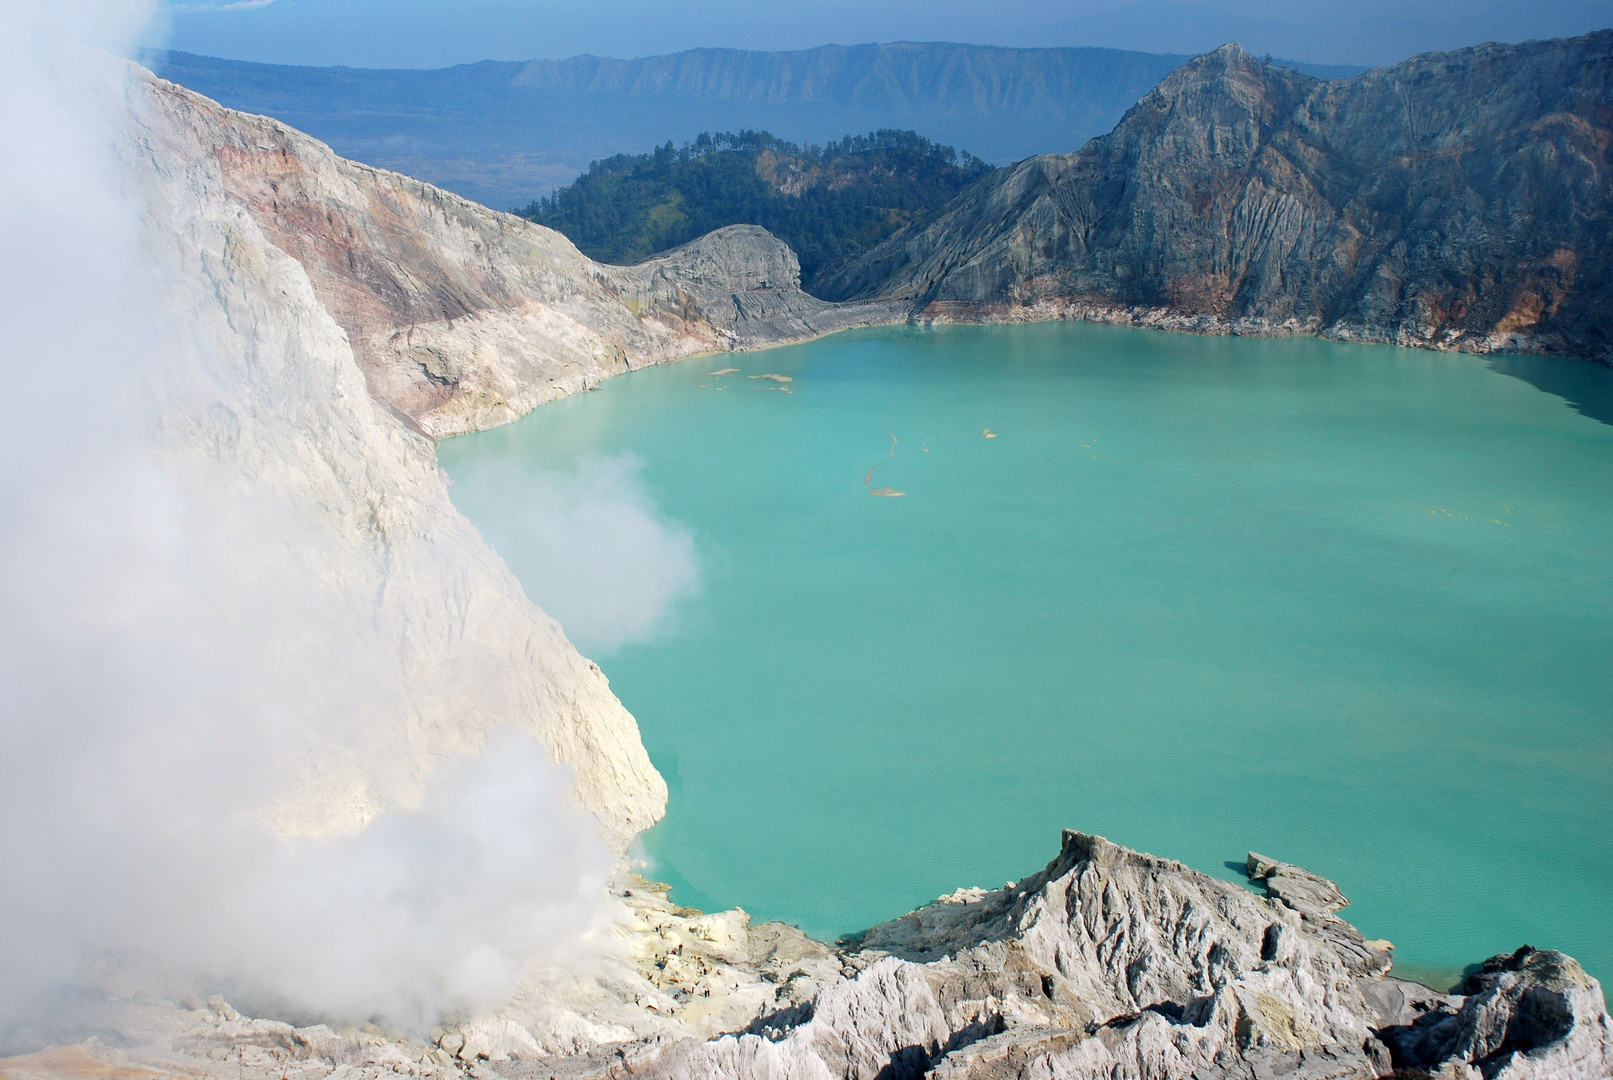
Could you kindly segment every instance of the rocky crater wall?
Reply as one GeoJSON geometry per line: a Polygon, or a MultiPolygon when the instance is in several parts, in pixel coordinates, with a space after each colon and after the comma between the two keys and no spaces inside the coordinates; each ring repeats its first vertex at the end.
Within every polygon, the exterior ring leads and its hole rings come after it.
{"type": "Polygon", "coordinates": [[[151,78],[148,92],[174,126],[189,130],[221,177],[227,198],[244,208],[271,243],[302,265],[320,301],[345,332],[372,394],[405,422],[434,439],[508,423],[545,401],[588,388],[617,373],[692,355],[778,343],[905,317],[905,307],[882,302],[834,306],[801,292],[799,262],[789,248],[758,226],[730,226],[635,267],[595,264],[558,232],[486,208],[422,182],[339,158],[326,145],[272,120],[238,113],[170,83],[151,78]]]}
{"type": "Polygon", "coordinates": [[[1169,76],[1131,109],[1113,131],[1074,154],[1037,156],[993,175],[860,258],[822,286],[825,296],[905,300],[918,318],[965,321],[1073,317],[1203,332],[1297,333],[1452,350],[1543,352],[1613,360],[1613,30],[1582,37],[1427,54],[1349,79],[1325,82],[1256,60],[1233,44],[1198,58],[1169,76]]]}

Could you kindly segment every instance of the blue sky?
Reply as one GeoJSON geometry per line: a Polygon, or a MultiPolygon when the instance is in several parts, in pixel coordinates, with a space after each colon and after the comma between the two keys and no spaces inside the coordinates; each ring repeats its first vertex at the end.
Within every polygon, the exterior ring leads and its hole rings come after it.
{"type": "Polygon", "coordinates": [[[1314,0],[615,0],[167,0],[168,45],[188,51],[267,62],[382,67],[434,67],[477,60],[567,56],[586,52],[627,58],[703,46],[792,50],[828,43],[906,40],[944,40],[1007,45],[1093,45],[1173,52],[1200,52],[1233,39],[1252,51],[1323,63],[1391,63],[1417,51],[1495,40],[1558,36],[1613,25],[1613,0],[1363,0],[1325,3],[1314,0]]]}

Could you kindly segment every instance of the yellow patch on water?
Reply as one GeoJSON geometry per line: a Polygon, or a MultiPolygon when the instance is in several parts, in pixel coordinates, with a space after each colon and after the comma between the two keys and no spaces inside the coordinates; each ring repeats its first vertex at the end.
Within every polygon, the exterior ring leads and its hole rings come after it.
{"type": "Polygon", "coordinates": [[[773,380],[780,383],[788,383],[793,382],[793,378],[785,375],[772,373],[748,376],[752,379],[766,379],[773,380]]]}
{"type": "Polygon", "coordinates": [[[993,439],[997,437],[997,434],[993,432],[988,428],[984,428],[982,433],[986,439],[993,439]]]}
{"type": "Polygon", "coordinates": [[[870,494],[883,497],[905,497],[906,493],[892,488],[887,487],[879,489],[871,489],[870,494]]]}
{"type": "Polygon", "coordinates": [[[737,372],[740,369],[732,367],[719,370],[708,373],[713,376],[721,376],[737,372]]]}

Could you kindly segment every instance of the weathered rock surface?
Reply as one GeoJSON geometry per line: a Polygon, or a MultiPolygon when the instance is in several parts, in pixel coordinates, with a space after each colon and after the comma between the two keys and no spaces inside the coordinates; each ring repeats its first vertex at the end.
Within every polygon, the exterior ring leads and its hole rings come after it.
{"type": "Polygon", "coordinates": [[[803,338],[887,317],[888,305],[833,306],[802,294],[794,253],[760,228],[728,228],[642,265],[622,268],[593,264],[560,235],[403,177],[341,160],[320,143],[273,121],[232,112],[190,92],[140,73],[125,155],[132,185],[144,197],[150,245],[175,267],[176,303],[224,369],[170,390],[161,423],[175,453],[198,455],[244,491],[282,498],[317,525],[300,554],[322,587],[376,613],[352,639],[374,643],[375,682],[400,688],[405,725],[363,745],[322,745],[273,815],[281,828],[300,833],[347,827],[414,798],[436,758],[476,752],[493,726],[507,722],[530,729],[576,777],[575,793],[618,851],[663,813],[666,789],[644,753],[633,719],[615,698],[599,668],[578,655],[557,625],[529,603],[512,575],[450,503],[430,439],[507,422],[535,406],[634,367],[700,353],[803,338]]]}
{"type": "Polygon", "coordinates": [[[1350,79],[1324,82],[1258,61],[1232,44],[1180,68],[1131,109],[1113,132],[1073,154],[1035,157],[984,180],[927,219],[917,221],[819,287],[822,296],[904,299],[920,317],[958,320],[1078,317],[1204,332],[1302,333],[1448,349],[1541,351],[1613,359],[1613,30],[1577,38],[1427,54],[1350,79]]]}
{"type": "Polygon", "coordinates": [[[780,988],[774,1009],[718,1038],[640,1041],[620,1048],[614,1075],[653,1077],[1043,1078],[1378,1077],[1406,1068],[1451,1077],[1609,1077],[1613,1032],[1598,986],[1566,956],[1525,950],[1489,961],[1452,997],[1388,977],[1388,955],[1335,916],[1344,898],[1332,883],[1291,865],[1250,856],[1266,881],[1304,883],[1283,897],[1267,896],[1072,830],[1055,859],[1042,872],[999,890],[966,889],[839,944],[847,978],[829,984],[804,1006],[780,988]]]}
{"type": "MultiPolygon", "coordinates": [[[[201,347],[204,369],[171,371],[160,391],[161,443],[179,471],[201,472],[203,486],[271,507],[296,535],[294,559],[331,610],[349,612],[354,625],[336,632],[352,643],[336,675],[393,695],[369,717],[355,709],[343,738],[311,737],[307,760],[271,810],[274,823],[289,834],[317,834],[360,825],[387,809],[412,803],[440,757],[477,753],[493,728],[506,723],[532,732],[575,777],[574,800],[593,814],[617,851],[663,814],[666,788],[644,752],[634,720],[616,699],[599,668],[576,653],[557,624],[530,603],[507,568],[452,505],[431,444],[370,396],[347,330],[333,318],[304,264],[282,250],[245,206],[225,163],[240,159],[239,146],[269,145],[267,132],[179,89],[137,76],[127,139],[119,151],[144,205],[146,247],[165,272],[169,304],[201,347]]],[[[329,162],[330,179],[356,200],[367,198],[329,162]]],[[[360,276],[362,243],[347,240],[360,276]]],[[[401,242],[401,224],[394,219],[387,234],[401,242]]],[[[285,191],[277,204],[290,214],[291,195],[285,191]]]]}
{"type": "Polygon", "coordinates": [[[631,369],[703,353],[785,342],[905,316],[905,307],[879,302],[846,306],[824,303],[800,291],[799,261],[786,245],[756,226],[730,226],[642,264],[624,268],[594,263],[560,234],[409,178],[342,159],[323,144],[273,120],[234,112],[170,83],[152,80],[151,92],[175,125],[194,131],[201,152],[218,170],[228,197],[246,210],[272,244],[302,264],[321,303],[346,333],[373,396],[432,439],[516,420],[532,408],[631,369]]]}
{"type": "MultiPolygon", "coordinates": [[[[521,1080],[541,1077],[768,1078],[1110,1078],[1161,1080],[1251,1077],[1603,1078],[1613,1075],[1613,1031],[1598,984],[1563,954],[1525,949],[1489,960],[1451,996],[1385,975],[1386,961],[1367,969],[1309,916],[1334,912],[1265,895],[1072,830],[1044,871],[998,890],[964,889],[830,948],[778,924],[752,925],[742,911],[706,915],[669,904],[663,887],[628,878],[615,889],[630,914],[613,931],[622,947],[605,964],[530,969],[524,991],[495,1016],[472,1019],[417,1039],[366,1031],[340,1033],[243,1018],[221,1000],[187,1010],[126,1005],[132,1037],[117,1063],[195,1075],[208,1060],[226,1060],[253,1080],[336,1069],[344,1080],[376,1080],[385,1072],[521,1080]]],[[[59,1077],[60,1071],[0,1064],[6,1080],[59,1077]]],[[[1263,868],[1326,884],[1298,868],[1264,859],[1263,868]]]]}
{"type": "Polygon", "coordinates": [[[1394,1053],[1396,1063],[1410,1068],[1445,1069],[1452,1063],[1472,1063],[1487,1080],[1522,1078],[1587,1078],[1613,1076],[1613,1029],[1603,1008],[1600,987],[1570,958],[1556,951],[1537,951],[1526,945],[1513,954],[1492,957],[1463,981],[1459,994],[1405,1001],[1380,1032],[1394,1053]]]}

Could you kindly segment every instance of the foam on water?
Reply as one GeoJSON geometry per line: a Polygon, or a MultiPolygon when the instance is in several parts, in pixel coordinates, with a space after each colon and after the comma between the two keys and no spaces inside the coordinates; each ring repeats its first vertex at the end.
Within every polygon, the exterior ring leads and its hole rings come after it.
{"type": "Polygon", "coordinates": [[[852,931],[965,885],[994,886],[1040,867],[1055,851],[1060,827],[1079,827],[1228,878],[1250,847],[1338,879],[1366,935],[1395,941],[1401,970],[1441,982],[1466,963],[1525,943],[1570,951],[1602,979],[1613,975],[1613,429],[1594,417],[1613,396],[1613,370],[1490,364],[1481,358],[1313,341],[1203,338],[1075,324],[859,331],[788,349],[648,369],[540,410],[516,425],[443,444],[456,502],[505,554],[540,605],[567,567],[524,561],[507,468],[574,470],[578,462],[631,451],[660,510],[693,532],[702,585],[651,638],[598,655],[672,789],[669,816],[645,844],[680,902],[794,921],[820,937],[852,931]],[[1539,390],[1567,371],[1577,402],[1539,390]]]}

